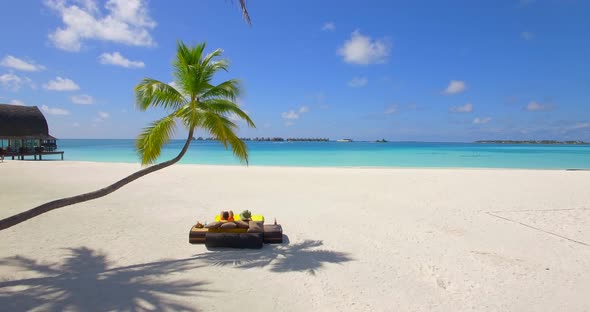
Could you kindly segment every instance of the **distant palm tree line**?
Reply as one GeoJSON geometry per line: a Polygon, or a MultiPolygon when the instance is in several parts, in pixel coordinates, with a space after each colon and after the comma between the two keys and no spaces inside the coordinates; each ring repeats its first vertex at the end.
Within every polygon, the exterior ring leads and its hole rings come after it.
{"type": "MultiPolygon", "coordinates": [[[[312,142],[328,142],[331,140],[328,138],[293,138],[271,137],[259,137],[251,138],[243,137],[239,140],[245,141],[249,141],[272,142],[282,142],[286,141],[289,142],[293,141],[312,142]]],[[[217,141],[218,139],[213,137],[209,137],[205,138],[199,137],[193,140],[200,141],[217,141]]]]}
{"type": "Polygon", "coordinates": [[[584,144],[582,145],[590,144],[590,142],[587,142],[579,140],[558,141],[556,140],[481,140],[474,142],[476,143],[480,143],[503,144],[562,144],[575,145],[584,144]]]}

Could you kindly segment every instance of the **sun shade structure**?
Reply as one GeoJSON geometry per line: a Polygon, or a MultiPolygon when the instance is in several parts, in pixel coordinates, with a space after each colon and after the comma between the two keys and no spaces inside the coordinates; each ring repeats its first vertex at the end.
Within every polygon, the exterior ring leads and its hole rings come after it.
{"type": "Polygon", "coordinates": [[[49,134],[47,122],[44,116],[36,106],[21,106],[4,104],[0,104],[0,138],[5,139],[9,139],[13,138],[17,139],[28,138],[46,138],[50,137],[49,134]]]}
{"type": "Polygon", "coordinates": [[[32,156],[42,158],[42,155],[49,154],[61,154],[63,160],[63,152],[57,152],[56,138],[50,135],[47,122],[44,116],[37,106],[23,106],[4,104],[0,104],[0,152],[7,156],[16,156],[23,160],[25,156],[32,156]]]}

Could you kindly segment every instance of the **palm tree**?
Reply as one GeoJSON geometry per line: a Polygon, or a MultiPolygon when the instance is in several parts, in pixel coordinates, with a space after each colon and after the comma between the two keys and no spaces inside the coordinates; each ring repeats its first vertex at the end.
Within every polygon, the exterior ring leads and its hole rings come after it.
{"type": "Polygon", "coordinates": [[[187,139],[180,153],[173,159],[147,167],[128,176],[111,185],[96,191],[52,201],[13,216],[0,220],[0,231],[52,210],[62,207],[95,199],[109,194],[129,183],[148,174],[172,165],[180,160],[189,148],[195,129],[200,128],[207,131],[227,148],[231,146],[234,155],[247,165],[248,161],[248,152],[245,143],[238,138],[234,131],[239,127],[231,119],[244,120],[249,127],[256,127],[251,119],[235,102],[240,90],[238,81],[233,78],[213,86],[211,81],[215,73],[221,70],[228,71],[228,61],[221,59],[215,59],[222,55],[222,50],[218,49],[205,55],[205,43],[198,44],[194,47],[188,47],[182,42],[178,42],[176,59],[174,63],[174,86],[149,78],[143,79],[135,88],[137,107],[144,112],[150,107],[161,107],[167,110],[168,115],[154,122],[143,130],[136,140],[136,148],[143,165],[152,164],[159,157],[162,146],[167,143],[172,136],[176,127],[176,123],[180,122],[188,131],[187,139]]]}
{"type": "Polygon", "coordinates": [[[243,18],[248,25],[251,25],[251,20],[248,12],[246,6],[246,0],[239,0],[241,9],[242,11],[243,18]]]}

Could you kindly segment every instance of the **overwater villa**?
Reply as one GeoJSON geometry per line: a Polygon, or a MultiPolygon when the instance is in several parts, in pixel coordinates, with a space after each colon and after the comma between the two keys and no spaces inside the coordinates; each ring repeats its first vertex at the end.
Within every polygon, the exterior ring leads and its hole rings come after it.
{"type": "Polygon", "coordinates": [[[31,156],[36,160],[42,160],[44,155],[60,155],[63,161],[63,151],[58,151],[56,141],[58,140],[49,134],[47,121],[37,106],[21,106],[4,104],[0,104],[0,158],[10,157],[24,160],[26,156],[31,156]]]}

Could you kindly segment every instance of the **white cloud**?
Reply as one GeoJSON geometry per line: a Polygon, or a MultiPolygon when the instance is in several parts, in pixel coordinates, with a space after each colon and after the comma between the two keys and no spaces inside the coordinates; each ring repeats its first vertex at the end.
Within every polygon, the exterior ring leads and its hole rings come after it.
{"type": "Polygon", "coordinates": [[[49,107],[46,105],[42,105],[41,108],[42,111],[48,114],[53,115],[69,115],[70,113],[69,111],[64,109],[58,108],[53,108],[49,107]]]}
{"type": "Polygon", "coordinates": [[[22,82],[22,79],[18,76],[11,73],[6,73],[8,74],[0,75],[0,83],[3,87],[11,90],[16,91],[21,88],[20,87],[22,82]]]}
{"type": "Polygon", "coordinates": [[[21,81],[20,77],[11,73],[6,73],[8,74],[1,75],[0,78],[0,83],[5,84],[13,83],[17,83],[21,81]]]}
{"type": "Polygon", "coordinates": [[[397,109],[397,105],[394,104],[389,106],[385,109],[384,114],[388,115],[396,113],[397,109]]]}
{"type": "Polygon", "coordinates": [[[365,77],[354,77],[353,79],[348,82],[348,86],[353,87],[362,87],[368,84],[368,79],[365,77]]]}
{"type": "Polygon", "coordinates": [[[153,46],[155,43],[149,31],[157,25],[149,16],[146,0],[108,0],[105,5],[106,12],[102,12],[93,1],[46,0],[45,4],[59,14],[64,25],[48,35],[49,39],[57,48],[75,52],[80,50],[84,40],[103,40],[135,46],[153,46]]]}
{"type": "Polygon", "coordinates": [[[58,76],[55,80],[51,80],[47,83],[43,85],[43,89],[44,88],[48,90],[59,91],[68,91],[79,90],[79,86],[73,81],[69,79],[60,77],[58,76]]]}
{"type": "Polygon", "coordinates": [[[553,107],[551,104],[544,104],[534,101],[530,101],[524,109],[530,112],[550,111],[553,107]]]}
{"type": "Polygon", "coordinates": [[[72,127],[80,127],[80,123],[76,122],[75,121],[72,125],[72,127]]]}
{"type": "Polygon", "coordinates": [[[467,103],[464,105],[456,106],[452,106],[449,110],[450,112],[457,113],[469,113],[473,111],[473,106],[471,103],[467,103]]]}
{"type": "Polygon", "coordinates": [[[33,84],[32,80],[27,77],[23,77],[16,75],[12,73],[8,73],[6,74],[0,75],[0,85],[4,88],[11,91],[18,91],[23,85],[27,85],[33,89],[37,87],[33,84]]]}
{"type": "Polygon", "coordinates": [[[480,118],[478,117],[474,119],[473,120],[472,124],[485,124],[489,123],[492,119],[491,117],[484,117],[480,118]]]}
{"type": "Polygon", "coordinates": [[[141,68],[145,67],[144,62],[140,61],[132,61],[124,57],[118,52],[111,53],[104,53],[99,56],[99,60],[101,64],[113,65],[128,68],[141,68]]]}
{"type": "Polygon", "coordinates": [[[453,94],[457,94],[462,92],[466,90],[467,87],[465,82],[463,81],[455,80],[451,80],[448,86],[443,92],[443,94],[448,94],[446,95],[453,94]]]}
{"type": "Polygon", "coordinates": [[[368,36],[362,35],[358,29],[351,33],[351,39],[345,41],[342,47],[337,50],[337,53],[342,56],[345,62],[348,63],[365,65],[372,64],[385,63],[390,53],[391,45],[389,41],[385,39],[379,39],[373,40],[368,36]]]}
{"type": "Polygon", "coordinates": [[[285,125],[288,126],[294,125],[295,123],[294,121],[299,119],[302,115],[310,111],[309,107],[307,106],[302,106],[297,110],[290,110],[281,114],[281,116],[285,122],[285,125]]]}
{"type": "Polygon", "coordinates": [[[15,100],[11,100],[9,104],[14,105],[21,106],[25,106],[25,103],[24,102],[20,100],[14,99],[15,100]]]}
{"type": "Polygon", "coordinates": [[[26,71],[38,71],[43,70],[46,68],[44,66],[36,64],[33,62],[28,62],[21,59],[15,57],[11,55],[7,55],[0,61],[0,65],[6,67],[12,68],[17,70],[26,71]]]}
{"type": "Polygon", "coordinates": [[[106,112],[100,111],[98,112],[98,116],[93,119],[93,121],[95,124],[93,124],[93,126],[97,126],[96,123],[98,123],[102,122],[109,118],[110,116],[110,114],[106,112]]]}
{"type": "Polygon", "coordinates": [[[316,107],[322,109],[329,109],[330,106],[325,101],[326,97],[324,93],[322,92],[316,92],[318,93],[308,95],[308,100],[312,103],[312,107],[316,107]]]}
{"type": "Polygon", "coordinates": [[[334,31],[335,29],[336,28],[334,23],[332,22],[327,22],[322,26],[321,30],[324,31],[334,31]]]}
{"type": "Polygon", "coordinates": [[[585,122],[587,123],[578,123],[568,128],[571,130],[586,129],[590,129],[590,122],[585,122]]]}
{"type": "Polygon", "coordinates": [[[294,120],[299,118],[299,113],[298,113],[293,110],[291,110],[287,112],[283,112],[281,115],[283,119],[290,120],[294,120]]]}
{"type": "Polygon", "coordinates": [[[533,39],[534,39],[534,33],[528,31],[524,31],[522,32],[521,33],[521,38],[527,41],[529,41],[533,39]]]}
{"type": "Polygon", "coordinates": [[[81,95],[76,95],[71,97],[71,101],[75,104],[87,105],[95,103],[94,102],[94,100],[91,96],[83,94],[81,95]]]}

